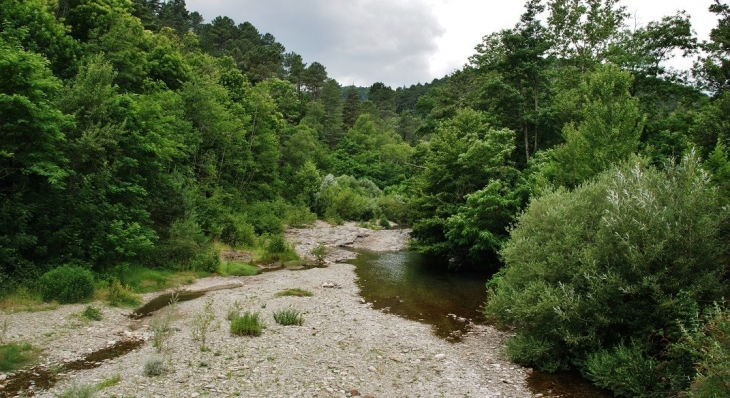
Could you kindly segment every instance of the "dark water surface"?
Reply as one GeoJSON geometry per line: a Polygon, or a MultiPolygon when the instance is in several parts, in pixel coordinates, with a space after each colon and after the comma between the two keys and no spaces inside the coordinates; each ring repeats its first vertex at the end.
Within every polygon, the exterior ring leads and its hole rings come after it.
{"type": "MultiPolygon", "coordinates": [[[[485,321],[481,308],[486,299],[486,283],[491,275],[476,273],[453,273],[445,272],[445,264],[439,264],[427,256],[414,252],[404,252],[379,253],[362,250],[356,250],[359,254],[358,258],[349,262],[355,265],[362,297],[377,309],[385,310],[403,317],[433,325],[435,334],[457,343],[462,333],[467,329],[466,324],[457,318],[465,318],[470,322],[481,323],[485,321]]],[[[609,398],[611,394],[596,388],[578,375],[573,373],[549,374],[535,372],[528,379],[528,385],[534,393],[540,393],[547,397],[582,398],[609,398]]]]}

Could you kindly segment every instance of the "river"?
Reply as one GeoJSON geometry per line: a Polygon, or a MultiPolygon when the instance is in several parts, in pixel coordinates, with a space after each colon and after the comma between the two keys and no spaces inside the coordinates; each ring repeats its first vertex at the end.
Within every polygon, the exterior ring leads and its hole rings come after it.
{"type": "MultiPolygon", "coordinates": [[[[410,251],[377,253],[358,249],[359,257],[349,262],[355,265],[362,297],[374,307],[403,317],[432,325],[435,334],[456,343],[460,340],[469,323],[483,323],[485,319],[480,309],[486,299],[486,290],[485,285],[490,275],[482,273],[452,273],[444,271],[446,267],[425,255],[410,251]]],[[[550,374],[535,372],[528,380],[528,385],[534,393],[549,397],[580,398],[609,398],[611,394],[596,388],[578,375],[572,373],[550,374]]]]}

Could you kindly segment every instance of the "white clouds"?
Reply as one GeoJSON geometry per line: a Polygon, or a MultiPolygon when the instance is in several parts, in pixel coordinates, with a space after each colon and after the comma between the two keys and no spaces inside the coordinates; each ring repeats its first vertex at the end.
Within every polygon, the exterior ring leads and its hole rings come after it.
{"type": "MultiPolygon", "coordinates": [[[[484,35],[514,26],[523,10],[523,1],[509,0],[270,0],[266,1],[246,0],[187,0],[188,10],[199,11],[208,22],[218,15],[229,16],[238,23],[249,21],[262,33],[269,32],[290,51],[300,53],[308,63],[316,61],[325,65],[329,74],[344,85],[354,84],[368,86],[379,80],[394,87],[430,81],[462,68],[484,35]]],[[[707,11],[713,0],[623,0],[623,4],[635,15],[639,26],[684,9],[691,13],[693,26],[701,39],[707,39],[710,29],[716,25],[716,17],[707,11]]],[[[672,64],[685,67],[689,62],[672,64]]]]}

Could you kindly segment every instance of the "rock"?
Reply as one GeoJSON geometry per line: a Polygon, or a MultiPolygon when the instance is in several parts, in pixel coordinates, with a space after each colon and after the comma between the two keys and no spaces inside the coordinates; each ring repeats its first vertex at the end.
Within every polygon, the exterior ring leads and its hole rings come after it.
{"type": "Polygon", "coordinates": [[[440,360],[445,358],[447,356],[444,354],[436,354],[434,357],[435,360],[440,360]]]}
{"type": "Polygon", "coordinates": [[[368,366],[368,370],[372,372],[376,372],[376,368],[374,366],[370,366],[369,368],[368,366]]]}
{"type": "Polygon", "coordinates": [[[353,388],[348,391],[351,397],[352,396],[359,396],[360,394],[358,390],[353,388]]]}
{"type": "Polygon", "coordinates": [[[0,374],[0,381],[5,381],[7,378],[8,377],[7,374],[0,374]]]}
{"type": "Polygon", "coordinates": [[[200,393],[195,392],[191,394],[191,398],[196,398],[200,396],[200,393]]]}
{"type": "Polygon", "coordinates": [[[401,357],[397,356],[393,355],[395,356],[391,356],[390,359],[396,362],[402,363],[405,360],[401,357]]]}

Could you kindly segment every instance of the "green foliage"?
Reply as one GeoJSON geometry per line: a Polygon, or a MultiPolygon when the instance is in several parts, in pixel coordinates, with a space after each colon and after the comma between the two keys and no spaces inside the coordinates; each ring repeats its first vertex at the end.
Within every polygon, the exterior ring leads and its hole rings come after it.
{"type": "Polygon", "coordinates": [[[304,289],[298,288],[291,288],[279,292],[274,296],[279,297],[292,296],[299,297],[309,297],[313,295],[310,291],[304,289]]]}
{"type": "Polygon", "coordinates": [[[121,284],[117,279],[113,279],[109,286],[106,298],[109,305],[117,307],[125,306],[126,307],[133,307],[139,305],[140,301],[139,297],[132,292],[129,287],[121,284]]]}
{"type": "Polygon", "coordinates": [[[254,265],[247,264],[243,263],[232,262],[226,261],[228,262],[221,262],[217,272],[222,276],[250,276],[258,274],[260,272],[259,268],[254,265]]]}
{"type": "Polygon", "coordinates": [[[288,308],[284,309],[281,309],[273,312],[273,317],[276,322],[281,325],[286,326],[296,325],[299,326],[303,324],[304,322],[303,316],[299,310],[292,308],[288,308]]]}
{"type": "Polygon", "coordinates": [[[57,398],[92,398],[96,396],[97,390],[96,386],[88,385],[79,385],[75,383],[54,396],[57,398]]]}
{"type": "Polygon", "coordinates": [[[517,335],[508,342],[510,355],[524,364],[548,371],[575,365],[594,381],[624,394],[663,395],[685,389],[692,375],[691,361],[669,349],[682,338],[677,322],[688,323],[705,303],[719,299],[726,291],[721,278],[725,270],[722,258],[725,248],[720,227],[726,218],[716,194],[694,153],[690,153],[678,164],[667,162],[660,172],[637,158],[608,171],[571,192],[561,189],[548,192],[533,201],[518,221],[501,253],[506,265],[489,284],[489,298],[486,308],[487,315],[500,323],[515,326],[517,335]],[[627,372],[649,372],[628,377],[627,372]],[[627,368],[616,367],[623,362],[627,368]]]}
{"type": "Polygon", "coordinates": [[[102,316],[101,312],[98,308],[88,305],[84,310],[81,315],[89,320],[96,321],[100,321],[102,320],[102,316]]]}
{"type": "Polygon", "coordinates": [[[316,258],[317,264],[322,265],[325,263],[326,253],[326,248],[324,244],[320,243],[311,250],[311,254],[316,258]]]}
{"type": "Polygon", "coordinates": [[[263,326],[260,319],[260,315],[257,313],[252,313],[247,311],[243,315],[235,316],[231,319],[230,332],[232,335],[239,336],[260,336],[262,332],[263,326]]]}
{"type": "Polygon", "coordinates": [[[456,116],[440,123],[425,156],[425,170],[417,181],[418,195],[412,201],[413,234],[415,247],[422,251],[454,259],[459,263],[480,263],[486,257],[494,258],[507,236],[506,228],[525,202],[527,194],[525,181],[511,160],[511,155],[515,148],[512,131],[506,130],[495,130],[490,128],[485,113],[467,109],[458,112],[456,116]]]}
{"type": "Polygon", "coordinates": [[[191,323],[191,336],[193,340],[200,342],[200,351],[208,351],[206,344],[208,332],[217,328],[216,314],[213,308],[213,302],[210,300],[206,300],[203,310],[193,315],[191,323]]]}
{"type": "Polygon", "coordinates": [[[29,344],[25,343],[11,343],[0,345],[0,371],[5,372],[11,372],[21,368],[35,360],[40,351],[29,344]]]}
{"type": "Polygon", "coordinates": [[[91,298],[94,292],[95,287],[93,274],[88,270],[77,266],[65,265],[47,272],[40,277],[39,284],[43,301],[55,300],[62,304],[79,302],[91,298]]]}

